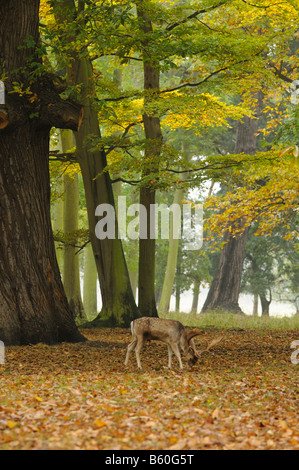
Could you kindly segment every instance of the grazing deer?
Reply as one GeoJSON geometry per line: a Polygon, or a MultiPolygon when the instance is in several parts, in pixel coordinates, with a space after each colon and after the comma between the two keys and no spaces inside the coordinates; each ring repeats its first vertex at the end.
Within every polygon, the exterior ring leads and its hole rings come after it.
{"type": "Polygon", "coordinates": [[[180,353],[180,349],[184,352],[190,365],[196,363],[199,357],[192,338],[201,334],[202,334],[202,330],[194,329],[187,331],[179,321],[149,317],[142,317],[131,322],[131,331],[133,338],[127,349],[125,365],[127,365],[131,351],[135,350],[138,367],[141,369],[140,354],[141,349],[145,341],[150,340],[158,340],[167,343],[169,356],[168,367],[170,370],[171,364],[172,353],[175,354],[179,362],[181,370],[183,366],[180,353]]]}

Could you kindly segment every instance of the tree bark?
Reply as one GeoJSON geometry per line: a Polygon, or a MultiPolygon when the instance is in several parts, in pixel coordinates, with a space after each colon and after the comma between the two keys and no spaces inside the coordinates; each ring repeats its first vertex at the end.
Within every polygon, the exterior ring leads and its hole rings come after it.
{"type": "MultiPolygon", "coordinates": [[[[143,316],[158,316],[155,298],[155,254],[156,244],[155,239],[151,232],[154,228],[151,225],[150,217],[151,205],[155,204],[155,189],[149,186],[145,186],[140,189],[140,204],[144,205],[147,215],[147,229],[146,238],[140,238],[139,246],[138,297],[138,306],[139,310],[143,316]]],[[[160,154],[162,141],[162,134],[160,120],[154,113],[149,114],[143,113],[143,122],[146,141],[145,153],[144,158],[148,162],[147,167],[143,174],[143,178],[147,176],[153,171],[157,170],[157,158],[160,154]]],[[[152,101],[155,91],[159,91],[160,74],[159,65],[154,63],[151,59],[150,54],[147,50],[148,42],[146,39],[142,44],[143,53],[144,90],[146,91],[144,102],[145,108],[148,101],[152,101]]],[[[152,33],[152,25],[148,14],[142,2],[137,8],[137,14],[140,21],[140,27],[144,34],[152,33]]]]}
{"type": "MultiPolygon", "coordinates": [[[[62,197],[60,197],[52,203],[53,207],[52,211],[53,213],[52,224],[54,235],[59,234],[63,232],[63,210],[64,202],[62,197]]],[[[56,256],[61,276],[63,279],[63,255],[64,249],[61,247],[59,242],[55,242],[56,256]]],[[[63,179],[63,175],[60,175],[58,179],[57,178],[55,182],[57,189],[57,191],[63,194],[64,188],[63,179]]],[[[59,131],[59,141],[57,147],[58,152],[62,153],[61,136],[59,131]]]]}
{"type": "Polygon", "coordinates": [[[150,238],[150,230],[151,226],[150,213],[150,208],[151,204],[155,204],[155,192],[150,190],[149,188],[140,188],[140,204],[146,207],[147,221],[147,239],[140,238],[139,243],[139,257],[138,280],[138,307],[142,316],[151,316],[155,317],[158,316],[157,311],[155,297],[155,250],[156,244],[154,238],[150,238]]]}
{"type": "Polygon", "coordinates": [[[91,245],[89,243],[84,250],[84,271],[83,294],[83,300],[84,308],[88,318],[92,316],[94,317],[97,311],[97,281],[98,277],[97,274],[97,270],[91,245]]]}
{"type": "Polygon", "coordinates": [[[193,297],[191,311],[190,313],[197,314],[199,297],[200,289],[200,283],[199,281],[195,281],[194,283],[193,290],[193,297]]]}
{"type": "Polygon", "coordinates": [[[247,235],[248,229],[246,228],[242,234],[237,238],[231,237],[229,233],[226,233],[224,237],[225,244],[221,252],[220,259],[216,275],[212,282],[205,302],[202,311],[213,310],[226,311],[234,313],[243,313],[238,303],[240,287],[247,235]]]}
{"type": "MultiPolygon", "coordinates": [[[[83,306],[80,285],[80,277],[78,248],[67,243],[64,249],[64,263],[63,284],[73,316],[78,324],[86,321],[86,317],[83,306]]],[[[64,229],[64,233],[66,237],[70,236],[75,242],[73,235],[79,228],[79,187],[78,174],[71,175],[64,173],[64,209],[63,213],[64,229]]],[[[62,133],[62,148],[64,154],[73,148],[75,144],[73,133],[72,131],[66,131],[62,133]]]]}
{"type": "Polygon", "coordinates": [[[270,315],[269,308],[272,300],[272,296],[270,288],[269,291],[269,301],[266,296],[266,292],[263,292],[259,293],[260,301],[261,299],[261,303],[262,313],[261,311],[262,316],[268,316],[270,315]]]}
{"type": "MultiPolygon", "coordinates": [[[[172,218],[171,227],[169,239],[169,244],[167,262],[165,275],[163,285],[161,297],[159,307],[159,312],[165,315],[168,312],[169,308],[173,285],[177,266],[177,262],[179,246],[179,242],[178,233],[173,233],[174,216],[172,218]]],[[[178,205],[181,207],[185,191],[182,189],[176,189],[174,197],[173,204],[178,205]]]]}
{"type": "MultiPolygon", "coordinates": [[[[175,279],[175,312],[179,313],[180,311],[181,292],[182,290],[182,278],[183,274],[181,269],[182,259],[182,245],[179,245],[177,257],[177,261],[175,279]]],[[[170,299],[169,302],[170,304],[170,299]]]]}
{"type": "Polygon", "coordinates": [[[254,294],[253,309],[253,316],[258,316],[258,294],[254,294]]]}
{"type": "Polygon", "coordinates": [[[41,342],[52,343],[63,341],[81,341],[85,338],[78,332],[65,295],[57,263],[50,216],[50,186],[48,161],[49,147],[49,132],[52,125],[59,127],[78,129],[82,115],[82,107],[68,101],[64,101],[58,96],[52,83],[45,75],[34,80],[30,73],[34,68],[33,63],[41,63],[35,48],[39,40],[38,30],[39,20],[39,0],[20,1],[14,0],[2,1],[0,3],[0,73],[6,76],[5,84],[7,93],[5,105],[0,105],[1,114],[7,114],[7,125],[0,130],[0,228],[1,232],[0,245],[0,338],[6,344],[25,344],[41,342]],[[13,92],[13,84],[17,80],[25,89],[30,86],[30,92],[22,95],[13,92]],[[35,45],[29,47],[24,42],[30,37],[35,45]]]}

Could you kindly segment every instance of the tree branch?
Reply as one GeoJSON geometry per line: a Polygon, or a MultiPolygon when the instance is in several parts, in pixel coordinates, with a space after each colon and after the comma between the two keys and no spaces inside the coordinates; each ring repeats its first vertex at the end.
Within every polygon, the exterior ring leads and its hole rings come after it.
{"type": "Polygon", "coordinates": [[[113,184],[119,182],[123,182],[131,185],[135,185],[139,184],[142,180],[143,179],[137,180],[127,180],[121,177],[117,178],[112,180],[111,178],[111,183],[113,184]]]}
{"type": "Polygon", "coordinates": [[[294,80],[286,75],[285,76],[282,72],[282,62],[280,69],[277,68],[273,62],[269,62],[269,65],[273,70],[274,75],[278,76],[279,78],[288,83],[293,83],[294,80]]]}
{"type": "Polygon", "coordinates": [[[223,0],[225,1],[221,1],[220,3],[209,8],[205,9],[198,10],[193,13],[182,20],[174,23],[170,25],[165,28],[166,31],[171,31],[182,24],[184,24],[190,20],[196,18],[201,14],[207,13],[227,3],[229,1],[227,0],[223,0]]]}
{"type": "Polygon", "coordinates": [[[202,80],[198,82],[193,83],[191,82],[187,82],[181,85],[179,85],[176,87],[159,91],[159,94],[172,92],[186,87],[196,87],[204,83],[209,80],[209,79],[215,75],[219,74],[220,72],[225,71],[230,67],[228,66],[221,68],[211,73],[206,77],[202,80]]]}
{"type": "Polygon", "coordinates": [[[48,103],[42,104],[39,110],[39,115],[41,124],[50,125],[51,127],[55,127],[65,129],[70,129],[77,132],[80,128],[83,120],[84,112],[84,108],[79,104],[73,102],[69,100],[64,100],[56,96],[54,103],[52,100],[48,103]]]}
{"type": "MultiPolygon", "coordinates": [[[[155,91],[155,94],[159,95],[161,94],[168,93],[187,87],[197,87],[208,81],[209,79],[218,74],[229,69],[234,66],[238,65],[239,64],[245,63],[253,59],[252,58],[252,57],[247,59],[241,60],[235,63],[227,65],[228,66],[223,67],[212,72],[202,80],[201,81],[192,83],[193,82],[187,82],[176,87],[171,88],[163,90],[155,91]]],[[[141,94],[139,91],[137,94],[131,95],[122,96],[115,98],[104,98],[103,101],[119,101],[124,99],[131,98],[135,97],[141,94]]],[[[263,50],[256,52],[253,57],[255,57],[259,55],[263,52],[263,50]]],[[[98,101],[102,101],[97,99],[96,99],[98,101]]]]}
{"type": "Polygon", "coordinates": [[[76,153],[71,152],[67,153],[60,153],[57,151],[51,151],[50,150],[49,155],[50,160],[65,162],[77,163],[76,153]]]}

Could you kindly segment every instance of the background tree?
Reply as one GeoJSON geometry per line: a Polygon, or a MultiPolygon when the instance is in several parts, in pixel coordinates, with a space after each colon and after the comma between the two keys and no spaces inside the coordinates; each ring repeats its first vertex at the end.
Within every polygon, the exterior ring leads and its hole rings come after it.
{"type": "MultiPolygon", "coordinates": [[[[77,245],[76,233],[79,229],[79,184],[78,171],[71,173],[66,171],[63,177],[64,183],[64,192],[63,229],[67,242],[64,247],[64,258],[63,283],[70,307],[77,322],[83,322],[86,318],[82,301],[80,285],[79,252],[77,245]]],[[[63,153],[66,153],[74,148],[74,137],[72,131],[66,131],[61,134],[62,148],[63,153]]]]}
{"type": "Polygon", "coordinates": [[[97,138],[101,138],[100,130],[94,96],[95,92],[93,81],[93,69],[89,54],[84,45],[80,45],[78,50],[77,35],[80,36],[86,25],[82,15],[84,14],[85,2],[79,2],[77,7],[73,1],[66,0],[62,2],[51,2],[57,20],[58,36],[60,40],[66,36],[66,41],[62,45],[69,59],[68,78],[69,84],[80,87],[81,93],[79,99],[84,107],[85,114],[81,128],[75,135],[77,147],[77,157],[82,173],[88,214],[90,237],[95,257],[100,283],[102,298],[102,309],[98,318],[94,322],[122,326],[128,326],[133,318],[139,315],[132,292],[121,241],[118,237],[117,221],[115,231],[116,239],[105,238],[99,241],[95,233],[96,220],[95,215],[96,207],[101,204],[108,204],[112,207],[115,207],[112,187],[109,174],[102,172],[106,166],[106,157],[104,149],[95,149],[88,141],[88,136],[92,134],[97,138]],[[67,36],[64,31],[68,31],[67,36]]]}
{"type": "MultiPolygon", "coordinates": [[[[261,236],[255,234],[257,228],[253,225],[250,230],[246,246],[246,253],[241,287],[243,291],[253,294],[259,297],[261,305],[261,315],[270,316],[270,304],[273,299],[294,301],[298,288],[298,256],[296,248],[290,240],[284,238],[288,230],[286,226],[276,227],[271,234],[261,236]]],[[[292,219],[288,222],[292,224],[292,219]]]]}
{"type": "MultiPolygon", "coordinates": [[[[212,282],[205,302],[203,306],[202,311],[222,309],[221,310],[239,313],[241,312],[238,302],[242,273],[248,229],[242,230],[240,235],[235,236],[233,227],[229,225],[227,230],[223,237],[224,245],[221,251],[218,268],[215,276],[212,282]]],[[[248,155],[254,155],[257,150],[257,144],[258,114],[252,118],[245,117],[243,121],[238,123],[237,129],[235,151],[236,154],[244,153],[248,155]]],[[[235,230],[241,227],[243,223],[242,219],[235,221],[235,230]]]]}

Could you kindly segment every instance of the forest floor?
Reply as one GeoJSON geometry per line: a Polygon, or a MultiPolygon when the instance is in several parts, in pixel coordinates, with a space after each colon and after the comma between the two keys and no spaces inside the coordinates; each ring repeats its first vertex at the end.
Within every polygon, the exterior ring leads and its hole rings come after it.
{"type": "Polygon", "coordinates": [[[155,341],[145,344],[141,354],[143,371],[137,370],[135,355],[131,356],[128,367],[123,367],[126,347],[131,340],[128,329],[110,329],[80,330],[90,340],[84,343],[47,346],[42,344],[19,347],[6,347],[4,364],[0,366],[0,449],[50,449],[150,450],[249,449],[299,449],[299,365],[292,364],[290,344],[299,338],[298,330],[215,329],[207,327],[197,342],[198,350],[202,350],[215,337],[223,335],[222,341],[208,352],[203,353],[199,362],[190,369],[184,360],[185,369],[181,371],[174,356],[172,371],[167,370],[168,355],[166,345],[155,341]]]}

